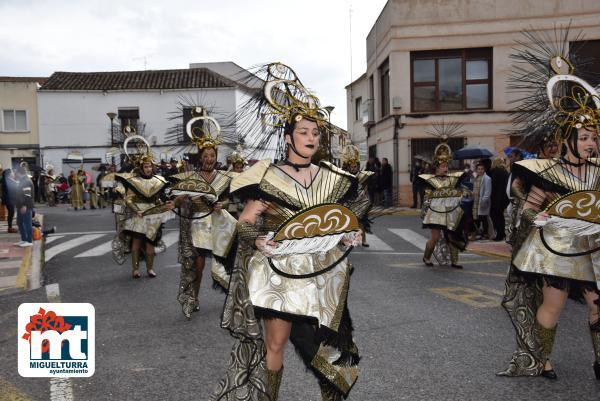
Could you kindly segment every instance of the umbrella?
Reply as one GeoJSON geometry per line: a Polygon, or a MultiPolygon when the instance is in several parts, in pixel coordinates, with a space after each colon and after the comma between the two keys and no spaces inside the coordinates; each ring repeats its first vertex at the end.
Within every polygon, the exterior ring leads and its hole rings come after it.
{"type": "Polygon", "coordinates": [[[513,150],[519,150],[521,153],[523,159],[532,159],[536,158],[536,155],[519,148],[515,147],[506,147],[504,150],[505,155],[508,156],[512,153],[513,150]]]}
{"type": "Polygon", "coordinates": [[[414,157],[415,160],[420,160],[427,163],[431,164],[432,162],[430,158],[424,155],[420,154],[419,154],[415,156],[414,157]]]}
{"type": "Polygon", "coordinates": [[[477,144],[478,145],[468,145],[460,149],[454,153],[454,159],[458,160],[473,159],[490,158],[494,154],[489,150],[477,144]]]}

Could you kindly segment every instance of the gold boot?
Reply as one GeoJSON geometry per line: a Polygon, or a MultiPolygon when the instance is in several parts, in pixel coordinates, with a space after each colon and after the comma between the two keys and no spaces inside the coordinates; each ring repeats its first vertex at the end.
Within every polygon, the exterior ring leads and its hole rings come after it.
{"type": "Polygon", "coordinates": [[[155,256],[154,254],[146,254],[145,256],[147,273],[150,278],[154,278],[157,276],[154,270],[153,269],[154,260],[155,256]]]}
{"type": "Polygon", "coordinates": [[[267,394],[263,397],[261,401],[278,401],[278,396],[279,390],[282,378],[283,365],[279,371],[273,371],[269,369],[266,369],[267,377],[267,394]]]}
{"type": "Polygon", "coordinates": [[[342,401],[342,395],[340,391],[328,381],[320,379],[319,384],[321,390],[322,400],[325,401],[342,401]]]}
{"type": "Polygon", "coordinates": [[[458,269],[462,269],[463,267],[464,266],[458,264],[459,250],[459,249],[449,243],[448,246],[450,254],[451,263],[451,267],[458,269]]]}
{"type": "MultiPolygon", "coordinates": [[[[547,360],[548,361],[549,357],[552,352],[556,334],[557,326],[553,328],[547,328],[543,326],[536,320],[535,325],[538,336],[540,342],[543,361],[544,367],[547,360]]],[[[541,374],[544,377],[550,379],[557,379],[557,375],[553,369],[547,370],[544,369],[541,374]]]]}
{"type": "Polygon", "coordinates": [[[139,271],[140,257],[140,250],[133,251],[132,249],[131,253],[132,263],[132,277],[135,279],[142,277],[139,271]]]}
{"type": "Polygon", "coordinates": [[[197,272],[197,276],[193,283],[193,288],[195,300],[194,301],[194,306],[193,311],[195,312],[200,310],[199,303],[199,294],[201,281],[201,277],[197,272]]]}
{"type": "Polygon", "coordinates": [[[595,359],[593,367],[596,379],[600,381],[600,319],[595,323],[590,325],[590,331],[595,357],[595,359]]]}

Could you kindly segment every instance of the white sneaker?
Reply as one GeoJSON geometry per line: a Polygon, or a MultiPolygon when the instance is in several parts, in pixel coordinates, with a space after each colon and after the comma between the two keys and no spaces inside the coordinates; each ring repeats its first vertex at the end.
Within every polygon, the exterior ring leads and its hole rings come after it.
{"type": "Polygon", "coordinates": [[[24,242],[21,244],[17,246],[24,248],[27,247],[31,247],[33,244],[30,242],[24,242]]]}
{"type": "Polygon", "coordinates": [[[13,244],[16,246],[20,246],[24,243],[26,242],[24,241],[20,241],[16,243],[13,244]]]}

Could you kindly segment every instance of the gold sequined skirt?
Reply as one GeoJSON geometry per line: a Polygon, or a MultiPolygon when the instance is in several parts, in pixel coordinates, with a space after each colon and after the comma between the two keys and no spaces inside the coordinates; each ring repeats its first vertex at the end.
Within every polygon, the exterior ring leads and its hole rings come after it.
{"type": "MultiPolygon", "coordinates": [[[[588,255],[567,257],[558,255],[550,251],[543,243],[538,229],[532,229],[514,258],[513,263],[521,271],[590,282],[600,282],[600,252],[595,252],[588,255]]],[[[543,230],[544,240],[554,251],[566,254],[572,254],[587,251],[598,247],[600,243],[600,235],[582,236],[575,236],[567,229],[559,229],[547,226],[543,230]]]]}
{"type": "Polygon", "coordinates": [[[460,206],[460,202],[461,198],[457,197],[450,197],[448,198],[434,198],[430,200],[423,222],[423,226],[429,226],[429,225],[446,227],[449,231],[455,231],[459,225],[459,224],[464,212],[460,206]]]}
{"type": "MultiPolygon", "coordinates": [[[[159,229],[163,223],[173,218],[173,214],[171,211],[139,217],[132,212],[127,217],[123,224],[123,230],[145,235],[145,237],[152,241],[156,239],[159,229]]],[[[140,210],[146,210],[155,205],[151,204],[141,203],[137,205],[140,210]]]]}
{"type": "MultiPolygon", "coordinates": [[[[226,257],[231,247],[236,231],[236,226],[237,222],[228,211],[222,210],[219,212],[215,212],[203,218],[192,220],[191,229],[192,243],[195,248],[211,250],[214,255],[222,257],[226,257]]],[[[194,213],[194,217],[200,217],[207,213],[194,213]]]]}
{"type": "MultiPolygon", "coordinates": [[[[320,324],[337,331],[341,318],[348,290],[349,276],[347,259],[342,260],[334,269],[314,277],[302,279],[294,279],[283,277],[272,270],[266,257],[257,251],[250,259],[248,269],[249,274],[248,287],[251,301],[254,306],[290,314],[316,318],[320,324]]],[[[337,247],[328,252],[321,254],[302,254],[287,256],[273,257],[272,262],[278,269],[295,275],[308,274],[323,269],[332,264],[342,256],[343,252],[337,247]]]]}

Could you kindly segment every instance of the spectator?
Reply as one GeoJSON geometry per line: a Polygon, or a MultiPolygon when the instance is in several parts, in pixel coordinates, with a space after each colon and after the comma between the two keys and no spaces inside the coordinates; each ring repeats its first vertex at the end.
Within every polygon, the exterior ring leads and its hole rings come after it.
{"type": "Polygon", "coordinates": [[[415,159],[411,170],[410,177],[410,182],[412,183],[413,201],[412,208],[422,207],[423,203],[423,193],[421,190],[422,184],[420,178],[419,180],[419,175],[423,173],[420,160],[415,159]],[[418,202],[418,197],[420,197],[420,202],[418,202]]]}
{"type": "Polygon", "coordinates": [[[379,159],[380,158],[375,157],[374,162],[375,167],[376,185],[375,203],[378,205],[383,205],[383,193],[381,177],[381,163],[379,159]]]}
{"type": "Polygon", "coordinates": [[[381,166],[381,188],[383,192],[384,199],[383,203],[385,207],[392,207],[392,200],[393,178],[393,171],[391,166],[389,163],[387,158],[383,158],[381,166]]]}
{"type": "Polygon", "coordinates": [[[89,196],[89,201],[90,209],[95,209],[99,208],[99,193],[98,193],[94,183],[93,182],[89,184],[88,192],[89,196]]]}
{"type": "Polygon", "coordinates": [[[522,160],[523,159],[523,155],[520,149],[514,149],[509,153],[508,158],[509,156],[510,168],[515,163],[522,160]]]}
{"type": "Polygon", "coordinates": [[[492,189],[491,194],[491,203],[490,216],[496,235],[494,239],[496,241],[501,241],[505,239],[505,223],[504,212],[509,203],[508,197],[506,193],[506,188],[508,181],[509,174],[504,164],[503,158],[495,158],[492,162],[491,168],[489,174],[491,181],[491,185],[492,189]]]}
{"type": "Polygon", "coordinates": [[[34,171],[32,176],[31,179],[33,184],[34,192],[34,201],[38,203],[42,202],[41,201],[41,197],[40,178],[40,174],[38,170],[34,171]]]}
{"type": "Polygon", "coordinates": [[[17,233],[17,229],[13,228],[13,221],[15,213],[14,201],[14,197],[17,183],[14,179],[13,173],[11,169],[5,169],[2,173],[2,180],[1,184],[2,188],[2,204],[6,207],[7,211],[7,218],[8,228],[7,233],[17,233]]]}
{"type": "Polygon", "coordinates": [[[368,192],[370,200],[375,203],[377,191],[378,179],[378,171],[375,162],[374,158],[370,158],[367,162],[365,170],[373,172],[373,175],[369,178],[368,185],[368,192]]]}
{"type": "Polygon", "coordinates": [[[172,158],[171,158],[169,164],[170,162],[170,165],[168,169],[166,170],[165,177],[166,178],[179,173],[179,170],[177,166],[177,160],[172,158]]]}
{"type": "Polygon", "coordinates": [[[489,231],[490,227],[488,221],[491,203],[491,178],[485,174],[485,165],[481,162],[476,165],[476,176],[474,184],[473,196],[474,200],[473,207],[473,218],[477,227],[477,230],[481,232],[481,237],[490,238],[489,231]]]}
{"type": "Polygon", "coordinates": [[[15,176],[18,182],[17,190],[15,192],[15,206],[17,210],[17,223],[21,237],[21,241],[15,245],[22,247],[28,247],[32,246],[32,219],[34,203],[34,187],[32,181],[30,180],[24,167],[20,166],[16,169],[15,176]]]}
{"type": "Polygon", "coordinates": [[[166,174],[169,167],[166,161],[167,160],[161,159],[159,169],[159,175],[163,176],[163,178],[166,174]]]}

